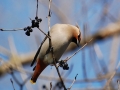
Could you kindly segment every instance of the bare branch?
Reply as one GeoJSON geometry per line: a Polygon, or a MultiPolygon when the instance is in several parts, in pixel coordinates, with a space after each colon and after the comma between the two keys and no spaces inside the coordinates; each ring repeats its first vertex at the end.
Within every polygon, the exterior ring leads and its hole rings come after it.
{"type": "Polygon", "coordinates": [[[97,45],[99,44],[94,44],[94,50],[96,54],[99,59],[99,62],[101,66],[101,68],[104,74],[107,74],[108,72],[108,68],[104,60],[103,53],[101,51],[99,46],[97,45]]]}
{"type": "Polygon", "coordinates": [[[49,7],[48,20],[48,26],[50,32],[50,23],[51,11],[51,4],[52,0],[49,0],[49,7]]]}
{"type": "Polygon", "coordinates": [[[50,39],[50,38],[44,31],[39,28],[38,28],[40,31],[50,39]]]}
{"type": "Polygon", "coordinates": [[[37,0],[37,4],[36,13],[36,17],[38,17],[38,0],[37,0]]]}
{"type": "Polygon", "coordinates": [[[10,79],[11,82],[14,90],[15,90],[15,89],[12,79],[10,79]]]}
{"type": "MultiPolygon", "coordinates": [[[[65,86],[61,76],[58,68],[56,64],[56,61],[54,55],[54,51],[53,53],[54,49],[52,46],[52,42],[50,37],[49,39],[49,48],[51,49],[53,61],[56,69],[59,77],[62,83],[64,90],[67,90],[65,86]]],[[[51,8],[51,4],[52,0],[49,0],[49,8],[48,21],[48,26],[50,32],[50,30],[50,20],[51,14],[50,10],[51,8]]],[[[51,37],[49,32],[48,31],[48,36],[51,37]]]]}
{"type": "Polygon", "coordinates": [[[52,90],[52,82],[50,82],[50,90],[52,90]]]}
{"type": "Polygon", "coordinates": [[[71,89],[76,80],[78,73],[75,77],[75,78],[72,83],[70,87],[67,89],[70,90],[71,89]]]}
{"type": "Polygon", "coordinates": [[[111,81],[115,75],[117,70],[118,70],[119,66],[120,66],[120,62],[119,62],[115,70],[110,77],[107,82],[104,88],[107,89],[111,81]]]}
{"type": "Polygon", "coordinates": [[[110,56],[109,60],[110,58],[108,67],[109,71],[113,71],[115,68],[116,63],[118,55],[119,45],[120,41],[118,40],[120,39],[118,35],[117,35],[113,37],[113,38],[111,49],[110,56]]]}
{"type": "Polygon", "coordinates": [[[120,80],[117,80],[118,88],[118,90],[120,90],[120,80]]]}
{"type": "Polygon", "coordinates": [[[0,29],[0,31],[13,31],[24,30],[24,28],[21,28],[17,29],[0,29]]]}
{"type": "Polygon", "coordinates": [[[18,59],[16,58],[20,58],[16,61],[18,62],[14,62],[14,59],[12,58],[11,57],[9,61],[4,63],[1,65],[0,66],[0,77],[6,74],[10,71],[10,68],[14,69],[18,69],[16,67],[16,63],[21,63],[22,65],[26,65],[30,63],[31,63],[32,59],[33,61],[34,55],[36,53],[28,53],[30,54],[26,54],[19,56],[15,54],[13,54],[14,56],[14,58],[18,59]]]}

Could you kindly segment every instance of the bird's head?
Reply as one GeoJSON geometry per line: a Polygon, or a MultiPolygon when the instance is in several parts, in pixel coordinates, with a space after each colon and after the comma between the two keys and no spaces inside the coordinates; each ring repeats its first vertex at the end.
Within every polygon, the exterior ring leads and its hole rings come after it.
{"type": "Polygon", "coordinates": [[[76,44],[78,45],[76,46],[80,46],[81,36],[81,34],[80,29],[78,25],[77,24],[74,28],[73,32],[73,36],[72,41],[73,42],[76,44]]]}

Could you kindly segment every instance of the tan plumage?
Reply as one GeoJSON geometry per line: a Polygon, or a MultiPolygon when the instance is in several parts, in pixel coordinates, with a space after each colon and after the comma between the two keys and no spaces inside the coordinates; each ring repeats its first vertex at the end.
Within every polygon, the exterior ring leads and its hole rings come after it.
{"type": "MultiPolygon", "coordinates": [[[[54,49],[53,53],[54,52],[55,59],[58,61],[64,52],[67,48],[68,46],[71,42],[75,42],[76,44],[80,43],[81,38],[81,34],[79,28],[75,26],[67,24],[57,24],[53,26],[50,31],[51,38],[52,42],[52,45],[54,49]]],[[[49,46],[49,39],[47,38],[43,44],[41,48],[41,50],[39,54],[39,56],[35,70],[35,71],[31,79],[31,82],[34,83],[35,83],[39,75],[49,64],[53,64],[53,61],[52,54],[49,50],[48,52],[49,46]]]]}

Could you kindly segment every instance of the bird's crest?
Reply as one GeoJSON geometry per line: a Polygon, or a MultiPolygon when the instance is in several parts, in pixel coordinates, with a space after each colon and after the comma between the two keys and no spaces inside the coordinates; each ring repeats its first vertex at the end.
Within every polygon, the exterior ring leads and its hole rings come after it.
{"type": "Polygon", "coordinates": [[[79,35],[81,35],[80,28],[78,24],[77,22],[75,26],[79,29],[79,35]]]}
{"type": "Polygon", "coordinates": [[[75,26],[80,30],[80,28],[78,24],[77,22],[75,26]]]}

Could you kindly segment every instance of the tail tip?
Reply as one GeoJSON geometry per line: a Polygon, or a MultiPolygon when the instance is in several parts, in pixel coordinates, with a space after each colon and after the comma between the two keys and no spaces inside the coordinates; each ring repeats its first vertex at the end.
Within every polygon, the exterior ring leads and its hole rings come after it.
{"type": "Polygon", "coordinates": [[[37,83],[32,80],[29,81],[33,84],[34,84],[37,83]]]}

